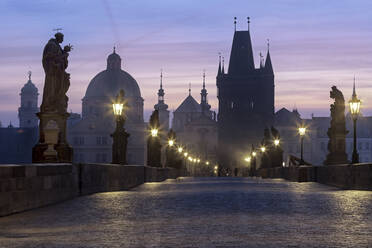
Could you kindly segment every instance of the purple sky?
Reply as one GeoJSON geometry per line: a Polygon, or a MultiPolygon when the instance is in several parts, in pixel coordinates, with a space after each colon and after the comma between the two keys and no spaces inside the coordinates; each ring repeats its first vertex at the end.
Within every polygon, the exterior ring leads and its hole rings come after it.
{"type": "Polygon", "coordinates": [[[71,86],[68,94],[70,98],[69,107],[74,112],[81,112],[81,101],[90,80],[106,67],[106,59],[115,44],[122,59],[122,67],[136,79],[141,89],[142,96],[145,100],[145,110],[152,109],[157,100],[156,95],[159,83],[160,67],[164,72],[165,99],[171,110],[175,109],[188,94],[188,84],[192,82],[192,94],[199,101],[203,69],[205,69],[210,103],[215,110],[217,106],[215,79],[218,64],[218,51],[225,56],[227,65],[233,34],[233,17],[238,16],[238,30],[247,28],[246,17],[251,16],[251,31],[256,65],[258,65],[260,51],[266,54],[266,39],[270,37],[270,51],[275,73],[276,95],[276,110],[285,107],[291,109],[296,105],[303,117],[309,117],[313,113],[317,116],[329,116],[329,90],[332,85],[337,85],[343,92],[347,101],[351,94],[353,78],[355,73],[358,95],[363,99],[364,114],[372,115],[372,103],[369,99],[372,94],[372,1],[318,0],[305,1],[289,0],[260,0],[256,1],[238,0],[198,0],[157,0],[116,1],[92,0],[81,1],[71,0],[1,0],[0,5],[0,28],[1,32],[0,47],[0,121],[5,125],[11,121],[18,126],[17,111],[20,101],[18,93],[27,80],[27,71],[33,70],[33,81],[42,93],[44,72],[41,66],[41,57],[43,46],[54,33],[53,28],[62,27],[66,42],[74,45],[68,70],[71,74],[71,86]]]}

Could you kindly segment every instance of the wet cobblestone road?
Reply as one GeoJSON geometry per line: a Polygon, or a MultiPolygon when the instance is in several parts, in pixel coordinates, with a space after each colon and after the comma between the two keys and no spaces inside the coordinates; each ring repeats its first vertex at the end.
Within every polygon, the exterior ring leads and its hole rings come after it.
{"type": "Polygon", "coordinates": [[[5,217],[0,218],[0,247],[52,247],[85,248],[100,247],[259,247],[272,248],[287,247],[372,247],[372,192],[362,191],[346,191],[314,183],[295,183],[278,180],[270,180],[239,178],[183,178],[160,183],[149,183],[126,192],[103,193],[77,198],[66,202],[5,217]]]}

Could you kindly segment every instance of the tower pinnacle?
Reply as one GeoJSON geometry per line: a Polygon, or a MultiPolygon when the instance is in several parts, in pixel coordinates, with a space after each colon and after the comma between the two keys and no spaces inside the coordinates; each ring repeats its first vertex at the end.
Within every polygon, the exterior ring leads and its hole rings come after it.
{"type": "Polygon", "coordinates": [[[234,17],[234,31],[236,31],[237,17],[234,17]]]}

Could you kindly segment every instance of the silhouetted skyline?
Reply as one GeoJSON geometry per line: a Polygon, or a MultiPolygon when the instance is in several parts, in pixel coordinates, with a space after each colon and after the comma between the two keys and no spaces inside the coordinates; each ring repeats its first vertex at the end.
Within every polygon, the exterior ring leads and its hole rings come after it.
{"type": "Polygon", "coordinates": [[[370,25],[372,18],[372,4],[368,1],[270,1],[263,3],[259,1],[234,1],[233,5],[228,1],[137,1],[133,2],[111,1],[1,1],[0,6],[2,38],[0,42],[0,75],[1,79],[0,102],[0,120],[5,126],[11,121],[18,126],[17,112],[20,90],[27,81],[27,71],[32,70],[33,74],[32,79],[42,96],[44,75],[40,60],[44,42],[54,35],[53,29],[61,27],[66,38],[74,47],[70,59],[71,87],[69,91],[69,108],[74,112],[81,112],[81,100],[92,77],[105,68],[107,56],[111,53],[114,44],[123,61],[123,68],[134,76],[138,83],[145,101],[145,111],[151,109],[157,101],[157,92],[159,85],[160,68],[163,68],[165,100],[171,110],[175,109],[188,94],[188,84],[192,82],[192,93],[198,100],[202,82],[203,69],[206,69],[206,84],[209,94],[209,102],[213,109],[217,109],[216,86],[216,79],[219,51],[224,56],[227,65],[234,31],[233,17],[238,16],[237,30],[247,30],[246,16],[251,16],[251,30],[256,68],[259,62],[259,52],[266,53],[266,39],[270,38],[271,58],[274,64],[276,86],[275,91],[275,106],[278,111],[282,106],[291,109],[296,106],[304,117],[309,117],[311,113],[318,115],[329,115],[329,88],[335,83],[343,92],[347,101],[351,95],[353,78],[355,73],[358,94],[363,101],[365,113],[372,114],[372,104],[367,100],[372,91],[371,85],[372,75],[372,59],[371,54],[372,32],[370,25]]]}

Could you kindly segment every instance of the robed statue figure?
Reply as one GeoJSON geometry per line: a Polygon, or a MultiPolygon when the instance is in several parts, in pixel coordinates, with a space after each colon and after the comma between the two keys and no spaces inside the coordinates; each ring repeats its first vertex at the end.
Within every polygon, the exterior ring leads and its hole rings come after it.
{"type": "Polygon", "coordinates": [[[50,39],[44,48],[42,62],[45,73],[45,81],[43,94],[43,98],[41,108],[41,112],[53,112],[64,113],[67,111],[67,107],[68,97],[65,95],[70,85],[70,74],[65,71],[68,66],[68,59],[69,53],[72,49],[72,46],[70,44],[65,46],[63,50],[59,44],[63,42],[64,35],[58,31],[55,35],[55,38],[50,39]]]}
{"type": "Polygon", "coordinates": [[[67,113],[68,99],[66,95],[70,85],[70,74],[65,71],[68,66],[68,59],[69,53],[72,49],[72,45],[67,45],[62,49],[60,45],[63,41],[64,35],[58,31],[54,38],[50,39],[44,48],[43,52],[42,63],[45,73],[45,79],[42,103],[40,107],[40,112],[36,114],[40,118],[39,129],[39,142],[33,147],[32,158],[33,163],[43,163],[54,162],[69,163],[72,161],[73,151],[69,145],[66,138],[67,132],[67,119],[70,113],[67,113]]]}

